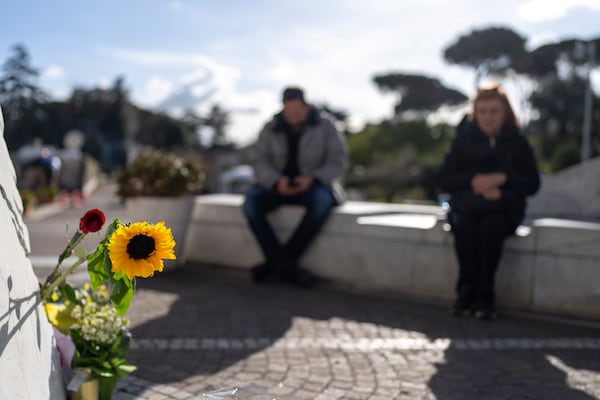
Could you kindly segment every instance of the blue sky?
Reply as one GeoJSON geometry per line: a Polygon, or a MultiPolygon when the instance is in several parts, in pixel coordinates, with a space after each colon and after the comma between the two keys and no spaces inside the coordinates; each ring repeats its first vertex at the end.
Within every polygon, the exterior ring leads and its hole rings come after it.
{"type": "MultiPolygon", "coordinates": [[[[374,74],[390,71],[421,73],[439,77],[445,84],[472,94],[473,73],[466,69],[446,64],[442,56],[443,49],[459,36],[474,29],[494,25],[508,26],[526,37],[530,46],[571,37],[587,38],[600,36],[600,0],[506,0],[502,1],[470,0],[433,0],[405,1],[399,0],[259,1],[113,0],[83,2],[72,0],[22,0],[3,3],[0,33],[0,59],[5,60],[13,43],[24,43],[29,50],[34,64],[43,71],[39,83],[58,99],[66,97],[74,86],[108,85],[118,76],[123,76],[134,102],[149,108],[167,108],[175,112],[183,107],[193,107],[201,112],[217,101],[232,112],[231,137],[239,143],[252,142],[264,120],[278,110],[280,89],[288,83],[305,86],[309,100],[328,103],[348,111],[355,126],[390,116],[394,97],[379,93],[371,81],[374,74]]],[[[600,83],[600,75],[594,74],[596,86],[600,83]]]]}

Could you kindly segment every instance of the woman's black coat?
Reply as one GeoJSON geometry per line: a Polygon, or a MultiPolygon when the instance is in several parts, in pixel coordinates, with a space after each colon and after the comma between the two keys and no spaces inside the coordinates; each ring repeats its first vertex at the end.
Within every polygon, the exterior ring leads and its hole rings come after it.
{"type": "Polygon", "coordinates": [[[450,150],[446,156],[438,177],[438,185],[441,190],[451,195],[450,202],[451,209],[459,213],[463,212],[472,214],[493,213],[506,213],[519,220],[523,217],[526,205],[526,197],[534,194],[540,186],[539,174],[533,152],[528,142],[517,127],[510,125],[503,128],[501,134],[494,139],[489,138],[473,123],[464,120],[459,126],[450,150]],[[498,201],[486,200],[483,196],[473,193],[471,186],[471,180],[477,173],[504,172],[508,180],[500,187],[501,197],[498,201]]]}

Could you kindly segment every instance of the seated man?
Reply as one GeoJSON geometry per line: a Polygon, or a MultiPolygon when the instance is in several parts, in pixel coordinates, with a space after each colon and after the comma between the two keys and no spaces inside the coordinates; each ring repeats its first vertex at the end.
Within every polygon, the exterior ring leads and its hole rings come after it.
{"type": "Polygon", "coordinates": [[[342,203],[345,195],[339,182],[347,163],[347,148],[345,138],[330,120],[305,101],[302,88],[290,87],[283,91],[283,110],[263,127],[255,147],[256,153],[255,172],[259,183],[247,193],[243,208],[244,213],[264,255],[265,261],[251,269],[252,277],[256,283],[263,281],[272,273],[282,276],[299,285],[306,286],[312,279],[310,274],[298,265],[299,259],[322,227],[334,206],[342,203]],[[267,213],[283,204],[303,205],[306,209],[305,214],[289,240],[285,244],[279,241],[266,218],[267,213]]]}

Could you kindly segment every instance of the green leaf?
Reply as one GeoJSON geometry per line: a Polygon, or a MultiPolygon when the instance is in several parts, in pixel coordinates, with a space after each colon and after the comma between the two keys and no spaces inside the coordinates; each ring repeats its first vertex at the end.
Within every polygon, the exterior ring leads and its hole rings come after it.
{"type": "Polygon", "coordinates": [[[82,349],[85,345],[85,341],[82,335],[79,330],[75,329],[70,329],[69,333],[69,337],[70,336],[77,349],[82,349]]]}
{"type": "Polygon", "coordinates": [[[126,330],[122,330],[120,340],[116,341],[118,342],[118,353],[123,355],[124,356],[126,355],[129,349],[131,340],[131,334],[126,330]]]}
{"type": "Polygon", "coordinates": [[[74,288],[70,285],[66,283],[63,284],[58,287],[59,291],[62,295],[64,297],[71,302],[75,304],[77,303],[77,299],[76,294],[74,288]]]}
{"type": "Polygon", "coordinates": [[[74,251],[75,256],[80,260],[84,260],[87,258],[87,254],[85,248],[82,246],[78,246],[74,251]]]}
{"type": "Polygon", "coordinates": [[[88,265],[88,273],[90,277],[90,284],[93,289],[95,289],[102,284],[109,280],[111,272],[111,265],[107,247],[109,241],[112,235],[118,228],[121,224],[120,219],[116,218],[106,229],[106,233],[104,239],[100,241],[96,249],[87,261],[88,265]]]}
{"type": "Polygon", "coordinates": [[[115,278],[113,273],[112,270],[112,261],[110,258],[108,249],[105,249],[104,254],[104,260],[103,265],[105,274],[107,275],[111,282],[111,284],[114,284],[114,281],[119,278],[115,278]]]}
{"type": "Polygon", "coordinates": [[[110,377],[109,378],[114,376],[114,373],[113,373],[102,368],[92,366],[90,367],[92,371],[92,372],[98,376],[106,377],[110,377]]]}
{"type": "Polygon", "coordinates": [[[132,299],[135,292],[135,280],[130,280],[127,278],[121,278],[123,279],[116,280],[113,285],[111,295],[110,297],[115,309],[119,315],[124,315],[127,311],[130,305],[132,299]]]}
{"type": "Polygon", "coordinates": [[[87,261],[88,269],[88,274],[90,278],[90,284],[92,289],[96,289],[100,285],[106,281],[109,277],[105,270],[104,263],[105,256],[104,258],[105,247],[100,244],[93,254],[89,257],[87,261]]]}
{"type": "Polygon", "coordinates": [[[73,367],[87,367],[94,366],[98,364],[98,360],[94,357],[91,356],[89,357],[78,355],[79,356],[74,356],[72,363],[73,367]]]}
{"type": "Polygon", "coordinates": [[[123,364],[118,367],[118,372],[121,374],[128,374],[133,372],[137,370],[137,367],[133,365],[127,364],[123,364]]]}
{"type": "Polygon", "coordinates": [[[107,227],[105,237],[100,243],[103,245],[106,245],[110,239],[113,233],[118,229],[120,225],[122,225],[119,219],[115,217],[115,220],[107,227]]]}

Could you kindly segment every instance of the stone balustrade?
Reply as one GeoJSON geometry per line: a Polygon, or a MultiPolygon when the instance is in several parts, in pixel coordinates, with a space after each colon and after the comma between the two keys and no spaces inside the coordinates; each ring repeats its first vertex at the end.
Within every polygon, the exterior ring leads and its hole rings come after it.
{"type": "MultiPolygon", "coordinates": [[[[373,292],[397,294],[426,301],[449,302],[454,298],[454,284],[458,268],[453,249],[453,238],[445,222],[443,210],[438,206],[388,204],[361,202],[348,202],[335,210],[320,235],[302,260],[302,264],[319,276],[336,284],[373,292]]],[[[600,318],[600,224],[545,218],[540,218],[520,227],[515,236],[508,239],[498,273],[496,286],[499,306],[578,318],[600,318]]],[[[242,197],[238,195],[207,195],[197,197],[188,229],[184,253],[189,264],[207,264],[247,269],[262,260],[262,256],[241,212],[242,197]]],[[[278,235],[283,238],[289,235],[302,214],[301,207],[285,206],[273,213],[269,217],[278,235]]]]}

